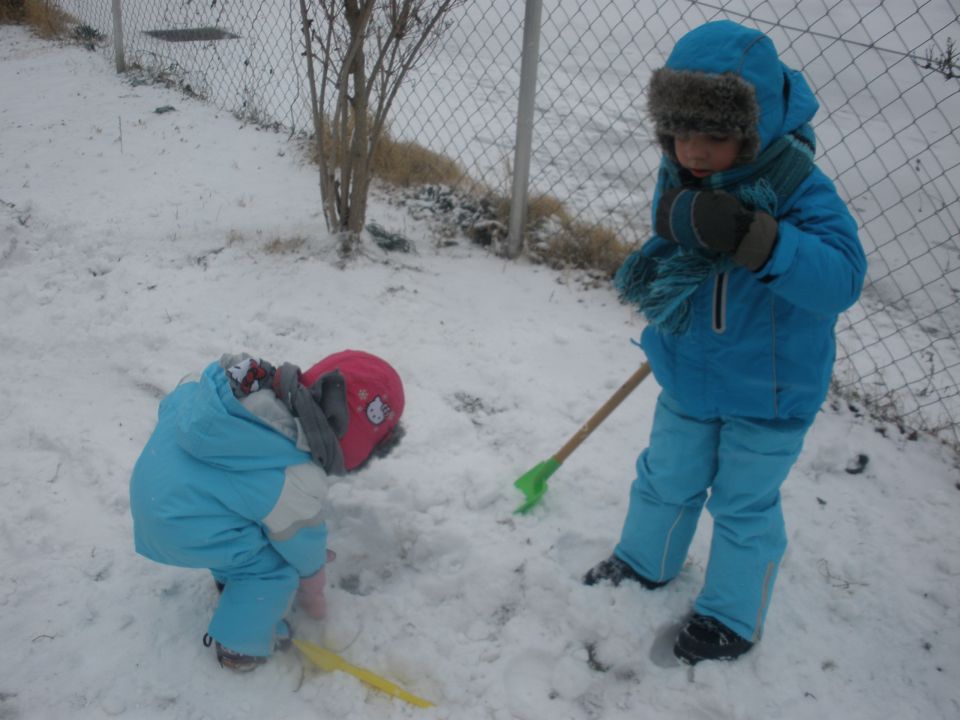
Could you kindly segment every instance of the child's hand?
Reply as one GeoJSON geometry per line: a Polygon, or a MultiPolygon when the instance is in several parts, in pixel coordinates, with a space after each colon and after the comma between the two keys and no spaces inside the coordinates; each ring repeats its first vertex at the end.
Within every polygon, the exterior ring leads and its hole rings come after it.
{"type": "Polygon", "coordinates": [[[734,261],[752,271],[758,271],[768,260],[776,241],[778,229],[776,220],[766,212],[749,210],[732,195],[723,191],[699,191],[676,187],[664,193],[658,204],[655,221],[657,234],[688,248],[731,254],[734,261]]]}

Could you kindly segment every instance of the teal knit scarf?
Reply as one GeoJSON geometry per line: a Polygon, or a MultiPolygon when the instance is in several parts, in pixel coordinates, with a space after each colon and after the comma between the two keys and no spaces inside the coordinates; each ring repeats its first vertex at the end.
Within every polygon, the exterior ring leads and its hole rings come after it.
{"type": "MultiPolygon", "coordinates": [[[[732,269],[735,265],[728,255],[674,245],[670,253],[662,257],[645,256],[642,250],[635,251],[626,259],[614,277],[614,285],[623,300],[637,304],[650,323],[661,331],[672,334],[683,334],[690,327],[692,304],[691,297],[701,283],[711,277],[732,269]]],[[[815,150],[815,137],[811,127],[807,123],[797,130],[774,141],[753,162],[711,175],[700,181],[699,190],[723,190],[732,194],[749,209],[762,210],[777,218],[780,207],[812,170],[815,150]]],[[[661,192],[681,186],[680,167],[665,155],[659,172],[658,183],[661,192]]]]}

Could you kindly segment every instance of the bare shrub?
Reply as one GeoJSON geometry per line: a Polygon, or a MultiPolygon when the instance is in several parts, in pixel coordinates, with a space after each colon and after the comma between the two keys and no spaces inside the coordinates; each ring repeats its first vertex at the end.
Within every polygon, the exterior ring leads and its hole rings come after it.
{"type": "Polygon", "coordinates": [[[437,40],[444,28],[444,19],[451,9],[463,4],[466,0],[299,0],[309,85],[320,175],[321,200],[328,229],[345,234],[348,249],[363,229],[371,174],[371,159],[383,134],[390,108],[402,83],[412,69],[437,40]]]}

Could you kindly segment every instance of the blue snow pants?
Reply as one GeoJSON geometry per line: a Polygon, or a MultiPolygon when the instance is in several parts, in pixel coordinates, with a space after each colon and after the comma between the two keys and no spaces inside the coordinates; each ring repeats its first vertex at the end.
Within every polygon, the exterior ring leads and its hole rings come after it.
{"type": "Polygon", "coordinates": [[[282,620],[290,609],[299,581],[299,574],[278,552],[267,544],[260,551],[246,562],[212,570],[214,577],[225,586],[207,632],[223,646],[233,651],[252,656],[268,656],[272,653],[276,636],[289,632],[282,620]]]}
{"type": "Polygon", "coordinates": [[[657,404],[649,445],[637,459],[637,476],[631,487],[628,513],[615,554],[643,576],[655,581],[669,581],[681,571],[704,504],[713,517],[714,526],[704,585],[695,603],[695,612],[718,619],[741,636],[755,642],[760,639],[776,576],[787,543],[779,490],[796,460],[813,418],[768,420],[731,417],[702,420],[685,416],[673,400],[662,392],[657,404]]]}

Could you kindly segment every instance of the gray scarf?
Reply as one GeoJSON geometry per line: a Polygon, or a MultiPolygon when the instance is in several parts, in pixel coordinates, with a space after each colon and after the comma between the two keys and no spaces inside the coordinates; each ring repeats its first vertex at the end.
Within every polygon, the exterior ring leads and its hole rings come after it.
{"type": "Polygon", "coordinates": [[[345,381],[339,371],[333,371],[322,376],[308,388],[302,385],[299,380],[302,371],[296,365],[285,363],[279,368],[279,382],[274,382],[274,390],[279,398],[300,421],[308,442],[312,459],[324,468],[328,474],[342,475],[346,473],[342,450],[338,441],[346,432],[348,421],[345,381]]]}
{"type": "Polygon", "coordinates": [[[266,361],[253,359],[246,355],[236,356],[225,355],[221,360],[235,397],[243,399],[260,390],[271,390],[299,423],[307,442],[312,460],[323,468],[328,475],[342,475],[346,473],[342,450],[338,441],[346,432],[348,421],[345,380],[338,370],[328,373],[317,379],[309,389],[300,383],[301,370],[298,366],[284,362],[278,370],[266,361]],[[242,375],[236,368],[242,368],[242,375]]]}

